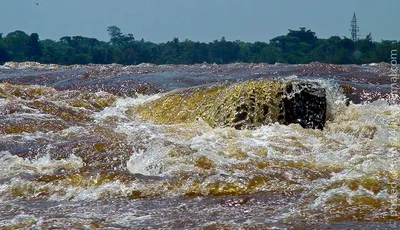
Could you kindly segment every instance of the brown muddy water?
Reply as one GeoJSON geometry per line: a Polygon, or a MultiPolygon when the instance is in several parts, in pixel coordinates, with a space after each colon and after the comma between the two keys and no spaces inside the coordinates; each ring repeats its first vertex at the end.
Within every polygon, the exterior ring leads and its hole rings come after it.
{"type": "MultiPolygon", "coordinates": [[[[330,65],[318,63],[303,65],[232,64],[228,65],[161,65],[142,64],[137,66],[105,65],[63,66],[29,63],[6,63],[0,71],[0,229],[253,229],[400,229],[399,191],[400,165],[400,115],[399,96],[391,93],[390,66],[384,64],[357,66],[330,65]],[[206,120],[191,114],[197,107],[221,104],[228,109],[234,98],[241,100],[234,91],[224,91],[228,99],[223,99],[211,89],[216,86],[254,84],[271,80],[280,82],[297,81],[311,82],[326,90],[327,120],[324,129],[304,129],[298,124],[285,125],[274,122],[250,129],[237,130],[231,127],[212,125],[206,120]],[[173,96],[182,89],[195,86],[198,93],[189,100],[173,96]],[[173,107],[176,117],[168,117],[168,122],[159,122],[172,109],[170,105],[178,105],[173,107]]],[[[275,89],[266,83],[263,89],[268,95],[275,89]]]]}

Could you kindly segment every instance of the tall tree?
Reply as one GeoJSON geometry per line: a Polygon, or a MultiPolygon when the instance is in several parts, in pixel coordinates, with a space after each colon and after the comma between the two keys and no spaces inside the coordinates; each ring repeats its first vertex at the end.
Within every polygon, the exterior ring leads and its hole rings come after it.
{"type": "Polygon", "coordinates": [[[30,38],[25,32],[17,30],[8,34],[3,40],[3,44],[6,46],[12,60],[15,61],[25,61],[26,59],[24,53],[26,44],[30,38]]]}
{"type": "Polygon", "coordinates": [[[110,37],[110,41],[111,45],[120,45],[121,41],[121,39],[123,35],[120,28],[116,26],[109,26],[107,29],[108,32],[110,37]]]}
{"type": "Polygon", "coordinates": [[[28,41],[26,42],[25,49],[25,57],[29,60],[38,61],[41,57],[43,53],[42,50],[41,46],[39,42],[39,35],[36,33],[32,33],[29,37],[28,41]]]}

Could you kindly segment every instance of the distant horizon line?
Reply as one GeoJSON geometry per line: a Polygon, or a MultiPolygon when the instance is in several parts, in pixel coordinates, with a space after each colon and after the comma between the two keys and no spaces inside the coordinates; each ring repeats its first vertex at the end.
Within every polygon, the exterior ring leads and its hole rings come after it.
{"type": "MultiPolygon", "coordinates": [[[[218,41],[224,38],[227,40],[225,41],[236,42],[252,43],[259,42],[263,42],[268,43],[274,38],[281,36],[285,36],[288,34],[284,34],[282,35],[278,35],[267,40],[250,40],[252,41],[247,40],[235,39],[226,39],[228,37],[226,36],[222,36],[219,38],[205,41],[192,39],[188,38],[182,39],[178,37],[175,37],[165,41],[159,41],[155,42],[149,39],[142,38],[138,39],[135,38],[135,41],[139,41],[144,40],[142,41],[158,44],[166,43],[172,41],[176,38],[181,42],[184,41],[189,41],[203,43],[211,43],[217,40],[218,41]]],[[[27,35],[35,33],[39,35],[39,40],[41,41],[50,40],[58,42],[61,38],[66,37],[83,37],[93,39],[95,39],[101,42],[110,42],[110,37],[108,40],[104,40],[100,38],[94,36],[82,35],[65,35],[58,38],[40,38],[40,33],[38,32],[27,32],[23,30],[17,29],[8,33],[0,32],[4,39],[8,34],[18,31],[20,31],[26,33],[27,35]]],[[[318,37],[316,33],[317,32],[312,31],[316,34],[317,39],[328,39],[332,37],[339,37],[342,39],[348,39],[353,40],[349,37],[345,35],[337,35],[339,34],[328,36],[330,37],[318,37]]],[[[400,41],[400,39],[380,39],[380,41],[375,40],[372,36],[372,41],[376,42],[389,41],[400,41]]],[[[370,34],[366,34],[364,37],[359,39],[366,39],[364,38],[370,34]]],[[[293,30],[298,30],[296,29],[288,29],[288,31],[293,30]]],[[[297,29],[303,28],[307,28],[305,27],[300,27],[297,29]]],[[[361,35],[358,36],[361,37],[361,35]]]]}

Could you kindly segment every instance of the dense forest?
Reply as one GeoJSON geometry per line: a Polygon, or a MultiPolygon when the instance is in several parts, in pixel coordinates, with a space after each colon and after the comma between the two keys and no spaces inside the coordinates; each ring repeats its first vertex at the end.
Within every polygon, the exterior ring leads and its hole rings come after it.
{"type": "Polygon", "coordinates": [[[132,33],[125,34],[116,26],[111,26],[107,28],[111,41],[106,42],[91,38],[79,36],[65,36],[56,41],[47,39],[41,41],[37,32],[29,35],[22,31],[15,31],[4,36],[0,33],[0,64],[9,61],[34,61],[42,63],[49,63],[69,65],[74,64],[86,64],[90,63],[99,64],[119,63],[126,65],[144,63],[167,64],[179,64],[210,63],[224,64],[236,62],[267,63],[273,64],[277,62],[294,64],[307,63],[314,61],[337,64],[355,64],[390,61],[390,50],[395,49],[400,50],[400,41],[383,40],[379,42],[373,41],[371,34],[355,42],[345,37],[333,36],[327,39],[319,39],[314,32],[305,28],[299,28],[299,30],[291,30],[285,35],[276,37],[267,42],[256,42],[252,43],[240,41],[228,41],[223,37],[219,40],[207,43],[187,40],[181,41],[177,38],[167,42],[158,44],[142,40],[136,40],[132,33]]]}

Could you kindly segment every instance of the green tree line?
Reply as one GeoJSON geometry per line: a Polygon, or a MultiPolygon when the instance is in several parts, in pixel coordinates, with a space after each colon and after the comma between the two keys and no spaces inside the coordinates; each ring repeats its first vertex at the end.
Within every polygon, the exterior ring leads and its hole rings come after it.
{"type": "Polygon", "coordinates": [[[276,37],[267,42],[258,41],[253,43],[240,41],[228,41],[223,37],[219,40],[207,43],[188,40],[181,41],[177,38],[167,42],[159,44],[142,40],[136,40],[132,33],[125,34],[116,26],[111,26],[107,28],[110,38],[108,42],[81,36],[65,36],[56,41],[48,39],[40,41],[38,33],[33,33],[29,35],[22,31],[15,31],[4,36],[0,33],[0,64],[9,61],[21,62],[26,61],[34,61],[42,63],[50,63],[67,65],[92,63],[97,64],[103,64],[116,63],[128,65],[143,63],[166,64],[181,64],[210,63],[224,64],[236,62],[265,63],[273,64],[277,62],[283,63],[296,64],[308,63],[314,61],[336,64],[355,64],[390,61],[390,51],[394,49],[400,50],[400,41],[384,40],[377,42],[372,40],[371,34],[355,42],[345,37],[333,36],[327,39],[318,38],[314,32],[305,28],[299,28],[299,30],[290,30],[287,34],[276,37]]]}

